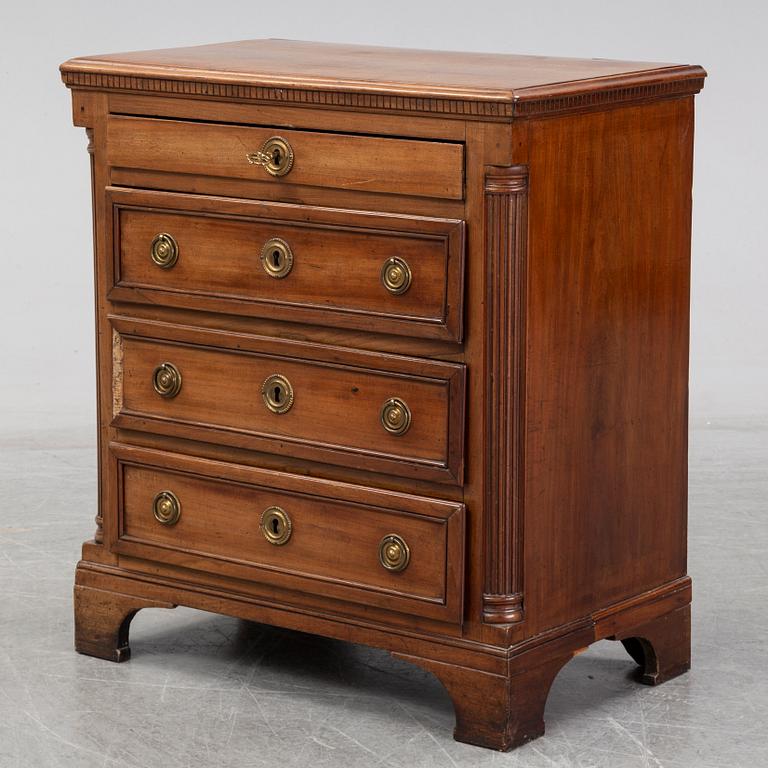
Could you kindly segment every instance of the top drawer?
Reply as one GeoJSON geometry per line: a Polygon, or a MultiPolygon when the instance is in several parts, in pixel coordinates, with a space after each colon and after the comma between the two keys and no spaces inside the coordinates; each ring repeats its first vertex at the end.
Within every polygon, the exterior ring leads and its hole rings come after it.
{"type": "Polygon", "coordinates": [[[458,200],[463,198],[463,145],[456,143],[289,130],[277,128],[190,122],[113,115],[108,121],[108,164],[113,167],[181,173],[311,186],[458,200]]]}

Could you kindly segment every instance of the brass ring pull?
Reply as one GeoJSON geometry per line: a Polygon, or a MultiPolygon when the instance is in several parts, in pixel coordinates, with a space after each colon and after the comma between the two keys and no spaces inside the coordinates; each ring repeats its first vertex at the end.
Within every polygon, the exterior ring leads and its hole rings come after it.
{"type": "Polygon", "coordinates": [[[386,569],[395,572],[399,572],[406,569],[410,560],[410,550],[407,544],[403,538],[395,534],[389,534],[383,537],[379,545],[379,549],[378,554],[381,565],[386,569]]]}
{"type": "Polygon", "coordinates": [[[259,151],[247,154],[246,158],[250,164],[261,166],[272,176],[279,177],[286,175],[293,168],[294,152],[287,140],[279,136],[273,136],[266,140],[259,151]]]}
{"type": "Polygon", "coordinates": [[[154,369],[152,379],[153,386],[155,390],[161,397],[168,398],[173,398],[177,396],[181,389],[182,383],[182,377],[178,368],[170,362],[163,362],[154,369]]]}
{"type": "Polygon", "coordinates": [[[168,269],[172,267],[176,264],[179,253],[179,249],[178,244],[171,234],[163,233],[159,233],[153,238],[150,249],[150,254],[153,262],[162,269],[168,269]]]}
{"type": "Polygon", "coordinates": [[[153,503],[153,513],[156,520],[163,525],[171,526],[177,523],[181,514],[181,504],[177,496],[172,492],[168,490],[160,491],[154,498],[153,503]]]}
{"type": "Polygon", "coordinates": [[[293,266],[294,257],[291,249],[287,242],[281,238],[273,237],[266,241],[261,252],[260,258],[262,266],[267,275],[276,279],[281,279],[286,277],[290,272],[293,266]]]}
{"type": "Polygon", "coordinates": [[[260,530],[269,543],[278,546],[286,544],[290,538],[292,533],[292,523],[290,517],[281,507],[275,506],[271,506],[264,510],[261,517],[260,530]]]}
{"type": "Polygon", "coordinates": [[[394,435],[398,436],[407,432],[411,424],[411,412],[407,404],[401,398],[390,398],[383,404],[380,415],[380,421],[385,430],[394,435]]]}
{"type": "Polygon", "coordinates": [[[290,410],[294,401],[294,393],[292,385],[286,377],[280,374],[273,374],[264,381],[261,392],[263,400],[267,408],[272,412],[276,414],[283,414],[290,410]]]}
{"type": "Polygon", "coordinates": [[[398,257],[391,257],[384,262],[381,271],[381,281],[384,287],[393,295],[401,295],[408,291],[412,281],[412,274],[409,265],[405,260],[398,257]]]}

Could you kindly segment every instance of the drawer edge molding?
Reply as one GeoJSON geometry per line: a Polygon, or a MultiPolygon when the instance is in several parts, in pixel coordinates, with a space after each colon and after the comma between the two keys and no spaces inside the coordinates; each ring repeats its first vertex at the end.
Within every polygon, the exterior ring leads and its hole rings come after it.
{"type": "Polygon", "coordinates": [[[464,504],[459,501],[397,491],[324,478],[292,473],[278,470],[134,445],[119,441],[113,441],[109,443],[110,452],[118,459],[139,464],[144,464],[215,479],[225,477],[235,482],[318,496],[325,499],[335,499],[347,502],[359,502],[363,493],[370,505],[386,509],[396,501],[404,511],[442,519],[464,508],[464,504]]]}
{"type": "Polygon", "coordinates": [[[107,209],[112,211],[106,235],[113,251],[108,297],[110,301],[174,307],[344,328],[378,333],[447,340],[460,343],[463,337],[463,314],[465,239],[465,222],[461,219],[419,215],[413,215],[205,195],[129,189],[109,185],[105,192],[107,209]],[[396,255],[399,238],[441,243],[445,259],[441,310],[432,314],[421,316],[390,310],[291,301],[287,298],[166,287],[160,283],[130,282],[122,273],[122,248],[121,215],[122,211],[170,216],[188,216],[203,220],[223,220],[255,225],[273,224],[277,233],[282,226],[337,231],[363,238],[369,233],[392,239],[392,253],[396,255]]]}
{"type": "Polygon", "coordinates": [[[330,589],[336,599],[360,603],[365,594],[375,595],[382,608],[455,623],[462,620],[464,563],[465,505],[460,502],[293,474],[275,470],[135,446],[119,442],[111,442],[108,449],[116,464],[118,481],[115,488],[117,517],[108,527],[111,547],[117,552],[138,559],[165,561],[200,571],[206,571],[206,565],[218,561],[231,572],[232,578],[251,580],[259,573],[277,588],[300,592],[330,589]],[[277,564],[249,562],[233,557],[170,545],[124,534],[123,523],[125,496],[123,473],[125,467],[132,467],[219,485],[223,488],[240,487],[247,491],[282,494],[299,499],[363,508],[373,514],[377,511],[390,516],[402,515],[404,519],[431,521],[430,525],[445,526],[445,548],[444,594],[442,599],[409,592],[406,585],[402,589],[284,568],[277,564]],[[182,552],[184,556],[172,557],[175,551],[182,552]]]}
{"type": "Polygon", "coordinates": [[[260,181],[269,180],[279,190],[289,189],[295,184],[323,188],[351,189],[360,194],[369,192],[449,200],[464,200],[464,145],[459,142],[347,133],[286,129],[260,125],[109,115],[107,119],[107,163],[112,168],[173,172],[187,175],[260,181]],[[265,173],[249,159],[264,143],[278,138],[291,144],[295,157],[291,172],[278,178],[265,173]]]}
{"type": "MultiPolygon", "coordinates": [[[[110,316],[113,332],[113,356],[112,427],[151,433],[281,455],[327,464],[344,465],[352,458],[360,463],[360,468],[369,471],[455,485],[463,484],[464,462],[464,426],[466,370],[463,364],[262,336],[165,323],[121,316],[110,316]],[[231,425],[210,423],[188,418],[176,418],[132,408],[125,400],[125,342],[132,339],[142,342],[255,357],[270,357],[304,365],[315,365],[352,373],[369,371],[390,378],[446,387],[444,447],[440,455],[408,455],[408,451],[394,453],[371,446],[332,444],[299,435],[264,433],[231,425]]],[[[377,404],[376,423],[380,419],[377,404]]],[[[381,428],[382,440],[387,433],[381,428]]]]}

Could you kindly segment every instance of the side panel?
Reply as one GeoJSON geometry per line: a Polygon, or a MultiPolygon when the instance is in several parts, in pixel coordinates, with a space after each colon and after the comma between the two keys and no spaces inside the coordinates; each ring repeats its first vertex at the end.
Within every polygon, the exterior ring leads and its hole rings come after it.
{"type": "Polygon", "coordinates": [[[524,599],[527,635],[532,635],[682,576],[686,570],[687,431],[690,229],[692,171],[693,99],[685,98],[648,105],[537,121],[529,125],[530,196],[526,382],[525,573],[524,599]]]}

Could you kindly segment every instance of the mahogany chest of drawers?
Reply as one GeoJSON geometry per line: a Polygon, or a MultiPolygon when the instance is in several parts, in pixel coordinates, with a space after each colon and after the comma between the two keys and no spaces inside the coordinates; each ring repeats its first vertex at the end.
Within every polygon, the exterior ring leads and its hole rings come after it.
{"type": "Polygon", "coordinates": [[[553,677],[573,655],[599,639],[622,640],[647,683],[660,683],[690,667],[690,582],[686,572],[686,463],[689,265],[694,97],[706,74],[697,66],[397,50],[265,40],[70,60],[60,70],[73,98],[74,123],[88,129],[93,181],[99,413],[99,508],[94,539],[85,543],[75,582],[76,650],[115,661],[128,659],[128,624],[139,608],[183,605],[381,647],[438,675],[454,701],[459,740],[504,750],[542,734],[544,705],[553,677]]]}

